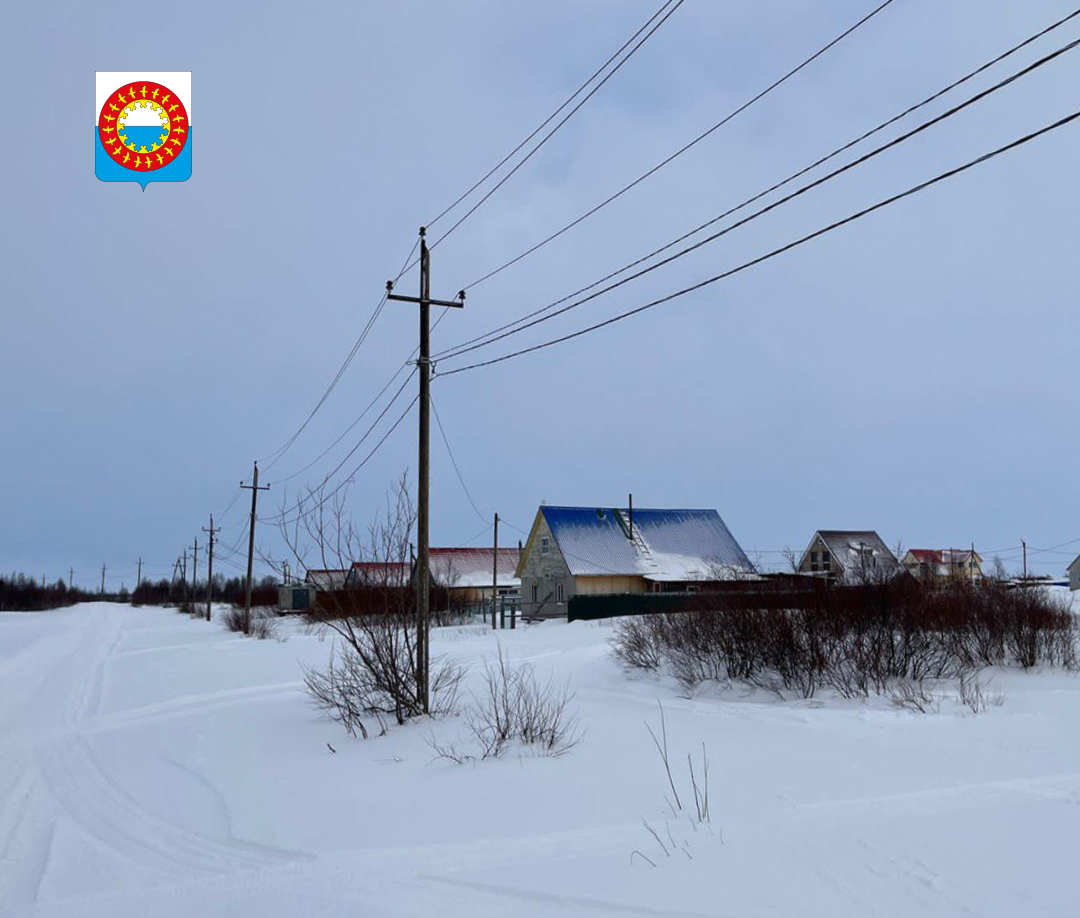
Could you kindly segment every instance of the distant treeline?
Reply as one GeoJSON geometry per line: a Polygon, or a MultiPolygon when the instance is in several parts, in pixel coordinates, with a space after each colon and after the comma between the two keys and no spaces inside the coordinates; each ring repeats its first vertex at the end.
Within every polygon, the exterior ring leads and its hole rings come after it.
{"type": "Polygon", "coordinates": [[[21,574],[0,575],[0,611],[38,611],[59,608],[94,599],[101,598],[94,594],[90,594],[76,588],[71,588],[62,580],[43,586],[40,581],[21,574]]]}
{"type": "MultiPolygon", "coordinates": [[[[142,582],[131,595],[132,605],[180,605],[186,602],[206,602],[208,586],[206,579],[195,583],[188,582],[186,586],[180,581],[164,579],[155,581],[147,580],[142,582]]],[[[225,578],[215,575],[213,583],[213,593],[212,598],[214,602],[243,605],[245,601],[244,579],[240,577],[225,578]]],[[[257,606],[276,605],[278,600],[278,581],[271,575],[254,582],[252,594],[252,604],[257,606]]]]}

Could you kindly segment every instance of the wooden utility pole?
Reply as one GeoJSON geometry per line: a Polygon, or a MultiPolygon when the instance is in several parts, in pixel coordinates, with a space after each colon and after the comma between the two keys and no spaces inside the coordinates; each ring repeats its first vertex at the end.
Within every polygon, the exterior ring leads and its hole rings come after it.
{"type": "Polygon", "coordinates": [[[493,631],[497,626],[496,620],[497,614],[497,597],[498,593],[497,589],[498,573],[498,528],[499,518],[498,513],[494,513],[494,520],[493,562],[493,594],[492,617],[492,625],[493,631]]]}
{"type": "Polygon", "coordinates": [[[193,553],[192,594],[192,603],[196,603],[197,583],[197,562],[199,546],[197,536],[194,540],[193,553]]]}
{"type": "Polygon", "coordinates": [[[215,538],[215,534],[221,530],[214,528],[213,515],[210,514],[210,528],[203,527],[203,531],[208,533],[209,540],[207,549],[208,557],[208,579],[206,621],[211,621],[212,617],[213,575],[213,553],[215,538]]]}
{"type": "Polygon", "coordinates": [[[426,227],[419,229],[420,241],[420,297],[399,296],[392,293],[393,281],[387,281],[387,299],[418,304],[420,315],[418,368],[419,374],[419,433],[417,531],[417,695],[424,713],[429,713],[429,651],[430,595],[429,545],[430,429],[430,309],[432,305],[461,308],[464,304],[465,291],[460,291],[456,301],[430,299],[430,254],[426,241],[426,227]]]}
{"type": "Polygon", "coordinates": [[[1026,541],[1022,540],[1023,560],[1023,579],[1026,583],[1028,577],[1027,558],[1027,554],[1026,541]]]}
{"type": "Polygon", "coordinates": [[[141,584],[141,571],[143,564],[143,559],[140,557],[138,560],[137,586],[137,589],[141,584]]]}
{"type": "Polygon", "coordinates": [[[107,566],[104,562],[102,568],[101,579],[100,594],[104,596],[105,590],[105,582],[107,566]]]}
{"type": "Polygon", "coordinates": [[[187,611],[188,599],[187,564],[187,548],[185,547],[182,555],[181,574],[182,594],[181,609],[187,611]]]}
{"type": "Polygon", "coordinates": [[[73,568],[69,568],[69,590],[73,588],[73,575],[74,571],[73,568]]]}
{"type": "Polygon", "coordinates": [[[258,481],[258,470],[257,461],[253,465],[253,477],[251,485],[245,485],[241,480],[240,487],[252,490],[252,499],[250,515],[249,542],[245,595],[244,634],[250,634],[250,625],[255,529],[257,514],[257,497],[260,490],[269,490],[269,485],[260,487],[258,481]]]}

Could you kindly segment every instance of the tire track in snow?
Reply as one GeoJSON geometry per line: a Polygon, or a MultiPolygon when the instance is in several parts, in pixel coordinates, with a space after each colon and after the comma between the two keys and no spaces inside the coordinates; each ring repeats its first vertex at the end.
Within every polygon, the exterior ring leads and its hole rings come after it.
{"type": "Polygon", "coordinates": [[[39,761],[48,787],[63,813],[73,819],[85,833],[124,858],[164,872],[169,875],[217,874],[272,866],[307,857],[299,852],[287,852],[237,840],[227,843],[193,833],[150,814],[102,769],[94,757],[85,737],[75,734],[66,742],[49,744],[39,751],[39,761]]]}
{"type": "MultiPolygon", "coordinates": [[[[35,754],[43,785],[55,802],[50,836],[57,812],[72,819],[91,838],[124,858],[174,876],[206,875],[256,869],[306,858],[307,854],[279,850],[231,838],[226,843],[194,833],[152,815],[98,764],[91,743],[96,724],[123,724],[163,718],[191,708],[190,698],[98,719],[110,662],[124,638],[124,610],[110,608],[85,623],[85,639],[79,643],[64,706],[65,729],[40,744],[35,754]]],[[[202,697],[195,702],[223,702],[223,697],[202,697]]],[[[223,695],[243,698],[243,689],[223,695]]]]}

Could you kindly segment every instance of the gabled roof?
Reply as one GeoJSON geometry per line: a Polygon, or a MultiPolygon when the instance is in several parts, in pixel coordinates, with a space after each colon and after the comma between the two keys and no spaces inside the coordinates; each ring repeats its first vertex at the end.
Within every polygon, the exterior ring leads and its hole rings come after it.
{"type": "Polygon", "coordinates": [[[820,530],[814,535],[823,541],[831,554],[834,565],[842,570],[857,570],[867,563],[881,571],[899,567],[899,563],[891,551],[875,531],[820,530]],[[866,553],[865,559],[862,553],[866,553]]]}
{"type": "MultiPolygon", "coordinates": [[[[429,553],[431,578],[435,584],[448,588],[466,588],[491,587],[493,576],[493,549],[473,548],[431,548],[429,553]]],[[[515,574],[521,553],[517,547],[498,549],[497,582],[498,587],[520,587],[520,581],[515,574]]]]}
{"type": "Polygon", "coordinates": [[[404,586],[408,584],[411,578],[411,566],[405,562],[353,562],[348,578],[350,585],[381,586],[404,586]]]}
{"type": "Polygon", "coordinates": [[[348,571],[343,569],[309,569],[305,573],[304,583],[324,591],[340,589],[345,583],[348,571]]]}
{"type": "Polygon", "coordinates": [[[542,506],[540,510],[572,575],[577,576],[640,576],[650,580],[671,582],[721,579],[741,574],[754,574],[753,566],[716,511],[709,509],[660,509],[634,508],[632,528],[628,509],[542,506]]]}
{"type": "MultiPolygon", "coordinates": [[[[970,549],[909,549],[908,554],[912,555],[914,559],[921,563],[945,565],[950,564],[966,564],[971,560],[973,553],[970,549]]],[[[975,559],[981,561],[979,555],[974,553],[975,559]]]]}

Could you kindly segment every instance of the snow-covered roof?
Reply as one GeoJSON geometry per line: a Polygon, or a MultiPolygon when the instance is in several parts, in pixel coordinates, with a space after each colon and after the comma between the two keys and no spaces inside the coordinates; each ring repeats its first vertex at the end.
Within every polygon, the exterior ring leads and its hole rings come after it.
{"type": "MultiPolygon", "coordinates": [[[[491,587],[493,576],[493,550],[481,548],[431,548],[429,553],[431,578],[435,584],[448,588],[474,588],[491,587]]],[[[520,556],[519,548],[499,548],[497,567],[497,586],[509,588],[520,587],[520,580],[515,576],[520,556]]]]}
{"type": "Polygon", "coordinates": [[[347,581],[353,586],[389,586],[398,587],[407,585],[411,578],[411,568],[409,564],[404,562],[353,562],[347,581]]]}
{"type": "Polygon", "coordinates": [[[305,583],[319,590],[327,591],[341,589],[345,584],[348,571],[341,569],[308,569],[305,576],[305,583]]]}
{"type": "MultiPolygon", "coordinates": [[[[932,564],[965,564],[971,560],[973,552],[969,549],[909,549],[908,553],[918,562],[932,564]]],[[[979,558],[976,552],[975,557],[979,558]]]]}
{"type": "Polygon", "coordinates": [[[816,534],[825,544],[831,554],[835,566],[842,570],[856,571],[865,567],[871,567],[882,571],[886,571],[899,567],[898,561],[879,535],[873,531],[819,530],[816,534]]]}
{"type": "Polygon", "coordinates": [[[672,582],[725,579],[754,572],[753,566],[716,511],[709,509],[660,509],[634,508],[631,528],[629,511],[623,509],[543,506],[540,510],[571,573],[575,576],[605,575],[640,576],[650,580],[672,582]]]}

